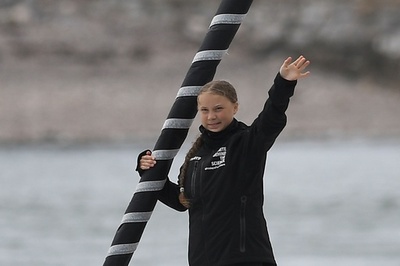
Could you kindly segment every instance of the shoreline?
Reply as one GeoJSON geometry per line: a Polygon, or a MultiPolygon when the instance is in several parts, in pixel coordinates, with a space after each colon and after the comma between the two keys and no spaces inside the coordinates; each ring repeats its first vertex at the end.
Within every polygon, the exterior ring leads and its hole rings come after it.
{"type": "MultiPolygon", "coordinates": [[[[173,53],[155,55],[154,59],[144,62],[112,62],[96,66],[89,66],[51,59],[6,62],[0,69],[0,78],[2,85],[0,89],[0,144],[15,143],[111,143],[139,141],[157,139],[164,121],[189,66],[193,53],[178,51],[173,53]]],[[[323,72],[317,67],[310,64],[311,75],[298,83],[287,112],[288,123],[280,138],[290,139],[373,138],[400,138],[400,122],[396,116],[400,111],[400,92],[373,83],[366,79],[350,79],[334,73],[323,72]]],[[[237,119],[249,124],[258,114],[266,99],[267,92],[285,56],[277,55],[254,60],[232,50],[220,63],[215,79],[227,79],[237,88],[240,106],[237,119]]],[[[198,119],[196,116],[186,141],[197,134],[198,119]]]]}

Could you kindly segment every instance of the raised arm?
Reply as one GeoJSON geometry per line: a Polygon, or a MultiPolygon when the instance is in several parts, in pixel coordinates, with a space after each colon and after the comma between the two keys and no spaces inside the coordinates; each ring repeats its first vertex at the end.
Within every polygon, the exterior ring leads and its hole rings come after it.
{"type": "Polygon", "coordinates": [[[252,132],[254,132],[254,142],[252,143],[254,150],[259,150],[260,153],[270,149],[277,137],[286,125],[287,121],[287,118],[285,113],[288,107],[290,97],[293,96],[295,87],[297,83],[297,80],[308,76],[310,72],[305,70],[310,63],[304,56],[299,56],[296,60],[292,62],[292,58],[288,57],[281,66],[279,71],[274,80],[274,84],[268,92],[269,96],[262,111],[252,125],[252,132]]]}

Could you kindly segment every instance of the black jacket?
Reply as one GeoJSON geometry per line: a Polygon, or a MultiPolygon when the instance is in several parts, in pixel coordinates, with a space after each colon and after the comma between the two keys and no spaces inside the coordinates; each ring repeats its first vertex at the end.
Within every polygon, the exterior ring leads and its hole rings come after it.
{"type": "MultiPolygon", "coordinates": [[[[210,132],[201,127],[203,142],[202,146],[195,156],[191,159],[185,180],[185,193],[192,203],[189,212],[189,265],[194,266],[224,265],[247,262],[262,262],[275,265],[275,261],[263,212],[264,195],[263,190],[263,179],[267,153],[286,124],[287,119],[285,113],[289,103],[289,98],[293,95],[296,81],[286,81],[278,74],[275,79],[267,100],[261,113],[250,126],[235,120],[223,131],[218,133],[210,132]]],[[[172,208],[182,211],[184,207],[178,201],[179,189],[177,185],[168,181],[160,195],[160,200],[172,208]]]]}

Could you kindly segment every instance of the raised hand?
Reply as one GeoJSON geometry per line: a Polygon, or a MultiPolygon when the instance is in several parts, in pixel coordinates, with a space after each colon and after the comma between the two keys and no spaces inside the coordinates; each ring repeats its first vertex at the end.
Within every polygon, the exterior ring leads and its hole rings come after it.
{"type": "Polygon", "coordinates": [[[283,63],[280,69],[280,74],[284,79],[292,81],[295,80],[306,77],[310,74],[310,71],[308,71],[304,72],[307,67],[310,63],[304,56],[300,56],[293,62],[292,63],[292,58],[288,57],[283,63]]]}

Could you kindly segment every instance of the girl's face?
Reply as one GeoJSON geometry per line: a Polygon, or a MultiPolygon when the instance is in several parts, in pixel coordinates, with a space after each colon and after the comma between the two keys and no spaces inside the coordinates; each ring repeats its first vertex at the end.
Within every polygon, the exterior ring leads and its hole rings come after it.
{"type": "Polygon", "coordinates": [[[202,126],[208,130],[214,132],[219,132],[226,128],[232,121],[238,109],[238,103],[232,103],[229,99],[224,96],[219,95],[208,92],[203,92],[198,97],[198,111],[200,112],[201,122],[202,126]]]}

